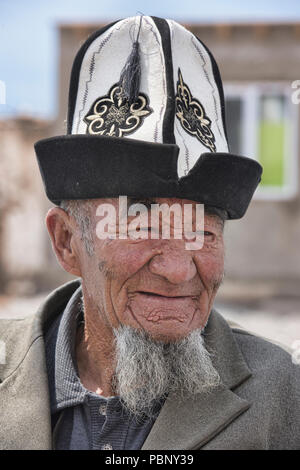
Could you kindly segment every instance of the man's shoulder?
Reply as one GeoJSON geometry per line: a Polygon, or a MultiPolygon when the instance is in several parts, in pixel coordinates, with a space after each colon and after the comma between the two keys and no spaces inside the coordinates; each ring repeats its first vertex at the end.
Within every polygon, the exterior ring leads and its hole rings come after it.
{"type": "Polygon", "coordinates": [[[18,318],[0,318],[0,340],[5,352],[5,358],[0,365],[0,380],[2,380],[16,368],[22,361],[35,341],[43,337],[44,333],[47,328],[47,324],[52,322],[57,315],[62,312],[65,306],[68,302],[73,293],[80,285],[80,280],[75,280],[61,286],[49,294],[41,305],[37,312],[33,312],[33,314],[18,318]]]}
{"type": "Polygon", "coordinates": [[[34,340],[33,333],[35,319],[35,315],[31,315],[24,318],[18,318],[10,319],[4,318],[0,319],[0,339],[3,351],[2,350],[3,359],[0,364],[0,381],[4,379],[7,376],[15,369],[25,356],[27,352],[34,340]]]}
{"type": "Polygon", "coordinates": [[[253,402],[260,403],[253,408],[268,420],[273,423],[274,436],[281,436],[282,442],[277,444],[279,449],[286,438],[286,448],[289,448],[291,442],[297,442],[291,448],[299,448],[300,414],[300,364],[299,355],[285,346],[281,345],[274,341],[250,332],[235,325],[231,328],[236,341],[252,373],[251,379],[240,387],[238,393],[253,402]],[[286,429],[285,436],[281,435],[281,430],[286,428],[288,422],[288,432],[286,429]]]}
{"type": "Polygon", "coordinates": [[[25,314],[23,317],[21,311],[17,318],[4,317],[0,318],[0,334],[3,336],[11,334],[11,331],[15,336],[19,331],[23,331],[28,328],[40,318],[43,323],[48,320],[48,316],[55,315],[56,311],[66,304],[74,292],[80,285],[80,280],[76,279],[60,286],[47,295],[37,311],[29,315],[25,314]]]}
{"type": "Polygon", "coordinates": [[[220,312],[215,309],[212,310],[213,323],[214,327],[218,326],[217,330],[219,335],[222,335],[230,331],[230,336],[234,338],[235,344],[236,342],[244,356],[251,358],[255,361],[257,358],[260,363],[264,358],[266,361],[280,357],[284,360],[290,360],[292,352],[292,349],[276,340],[264,336],[249,330],[240,324],[229,319],[220,312]]]}
{"type": "Polygon", "coordinates": [[[287,346],[271,338],[253,332],[235,323],[228,322],[235,339],[237,342],[242,352],[252,366],[260,367],[265,366],[268,364],[276,363],[278,365],[282,363],[292,363],[292,350],[287,346]]]}
{"type": "Polygon", "coordinates": [[[294,351],[287,346],[280,343],[272,339],[261,336],[246,329],[236,324],[232,324],[228,322],[237,344],[247,363],[249,368],[253,374],[254,379],[259,379],[261,383],[266,383],[271,389],[273,384],[276,389],[284,389],[288,394],[288,388],[291,395],[292,388],[297,395],[300,401],[300,393],[296,391],[300,389],[300,361],[298,361],[294,351]]]}
{"type": "Polygon", "coordinates": [[[33,313],[29,315],[28,314],[20,317],[15,318],[15,317],[9,318],[11,317],[6,317],[0,318],[0,336],[2,340],[6,339],[12,334],[15,336],[22,333],[22,332],[30,327],[34,321],[37,314],[33,313]]]}

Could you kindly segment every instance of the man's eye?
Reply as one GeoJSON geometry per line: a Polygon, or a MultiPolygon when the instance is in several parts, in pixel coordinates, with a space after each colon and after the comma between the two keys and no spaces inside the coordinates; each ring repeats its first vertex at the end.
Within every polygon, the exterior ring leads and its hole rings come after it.
{"type": "Polygon", "coordinates": [[[204,232],[204,237],[206,242],[213,242],[215,239],[215,234],[209,231],[204,231],[203,234],[204,232]]]}

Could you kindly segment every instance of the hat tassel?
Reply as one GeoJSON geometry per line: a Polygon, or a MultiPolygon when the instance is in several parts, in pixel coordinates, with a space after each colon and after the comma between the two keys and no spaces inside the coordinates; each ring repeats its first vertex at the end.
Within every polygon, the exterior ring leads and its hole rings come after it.
{"type": "Polygon", "coordinates": [[[141,16],[139,29],[138,33],[137,38],[133,44],[132,50],[123,68],[121,73],[119,82],[121,87],[124,98],[128,101],[129,105],[136,102],[138,98],[140,87],[141,69],[139,47],[139,42],[138,42],[141,26],[142,16],[141,16]]]}

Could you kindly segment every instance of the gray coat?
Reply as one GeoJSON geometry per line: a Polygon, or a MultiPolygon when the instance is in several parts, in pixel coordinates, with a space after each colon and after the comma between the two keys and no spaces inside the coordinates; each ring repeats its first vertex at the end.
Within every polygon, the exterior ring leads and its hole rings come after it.
{"type": "MultiPolygon", "coordinates": [[[[226,322],[223,317],[213,310],[206,329],[205,339],[207,347],[213,352],[213,362],[221,377],[222,383],[216,390],[208,395],[200,394],[183,402],[176,396],[169,396],[144,444],[143,449],[155,450],[166,449],[186,450],[197,449],[300,449],[300,366],[292,363],[291,356],[279,347],[226,322]]],[[[56,290],[49,296],[35,315],[22,319],[0,321],[0,339],[6,343],[6,364],[0,366],[0,449],[52,449],[52,444],[49,399],[43,332],[44,326],[63,310],[73,292],[79,286],[78,281],[73,281],[56,290]]]]}

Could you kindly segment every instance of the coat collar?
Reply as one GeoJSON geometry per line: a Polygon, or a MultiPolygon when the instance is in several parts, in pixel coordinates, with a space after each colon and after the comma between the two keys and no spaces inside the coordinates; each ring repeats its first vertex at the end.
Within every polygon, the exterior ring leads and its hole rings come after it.
{"type": "MultiPolygon", "coordinates": [[[[51,449],[51,428],[49,394],[44,347],[43,331],[48,323],[57,315],[62,312],[73,293],[80,285],[79,281],[73,281],[52,292],[35,315],[24,320],[7,320],[7,328],[2,329],[7,333],[4,339],[6,344],[7,362],[0,370],[0,391],[1,397],[0,412],[4,425],[0,427],[0,442],[6,443],[4,448],[41,449],[51,449]],[[28,395],[34,404],[33,408],[28,409],[28,395]],[[8,436],[14,436],[10,442],[8,436]]],[[[211,354],[212,360],[221,378],[221,385],[209,394],[200,394],[192,399],[182,401],[176,396],[169,396],[142,448],[151,450],[166,449],[198,449],[203,446],[251,406],[249,402],[237,396],[233,390],[250,377],[251,373],[235,340],[233,333],[229,325],[217,312],[213,310],[205,330],[205,343],[211,354]]]]}
{"type": "MultiPolygon", "coordinates": [[[[225,386],[230,389],[234,389],[252,375],[252,374],[237,343],[232,330],[231,324],[222,317],[217,311],[213,309],[210,315],[209,320],[204,332],[205,343],[207,348],[211,355],[212,361],[220,376],[225,386]]],[[[238,325],[234,325],[238,328],[238,325]]]]}

